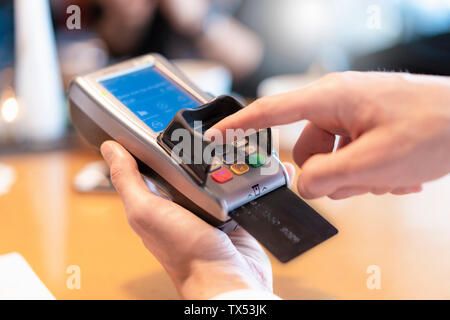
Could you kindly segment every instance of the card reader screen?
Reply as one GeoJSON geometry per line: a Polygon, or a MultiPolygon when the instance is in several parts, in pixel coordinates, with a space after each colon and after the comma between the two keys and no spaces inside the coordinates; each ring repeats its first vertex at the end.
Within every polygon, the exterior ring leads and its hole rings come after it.
{"type": "Polygon", "coordinates": [[[175,115],[180,109],[197,107],[201,104],[198,101],[176,84],[161,74],[158,70],[152,67],[142,69],[99,81],[105,88],[136,115],[154,131],[157,132],[164,130],[175,115]]]}

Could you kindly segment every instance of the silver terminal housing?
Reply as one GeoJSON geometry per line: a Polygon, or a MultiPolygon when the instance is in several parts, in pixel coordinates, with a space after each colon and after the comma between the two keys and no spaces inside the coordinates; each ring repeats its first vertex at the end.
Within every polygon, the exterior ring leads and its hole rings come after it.
{"type": "MultiPolygon", "coordinates": [[[[202,186],[195,182],[191,177],[157,142],[158,133],[153,131],[131,111],[98,82],[103,79],[125,74],[148,66],[156,69],[196,99],[201,105],[211,101],[212,97],[201,90],[194,84],[173,65],[163,57],[157,54],[149,54],[116,64],[90,74],[80,76],[73,80],[69,88],[70,112],[75,127],[89,142],[98,148],[105,140],[112,139],[120,143],[137,158],[148,166],[167,182],[189,199],[216,219],[224,223],[230,220],[229,212],[274,190],[289,183],[286,170],[274,152],[265,165],[259,168],[252,168],[249,173],[241,176],[233,176],[233,179],[223,184],[216,183],[209,175],[206,183],[202,186]],[[263,174],[269,165],[277,168],[269,174],[263,174]]],[[[158,185],[158,180],[153,182],[158,185]]]]}

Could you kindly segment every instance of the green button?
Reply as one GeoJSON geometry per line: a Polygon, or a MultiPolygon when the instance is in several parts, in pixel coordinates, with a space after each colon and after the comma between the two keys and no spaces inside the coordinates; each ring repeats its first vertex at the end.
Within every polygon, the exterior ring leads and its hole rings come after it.
{"type": "Polygon", "coordinates": [[[257,168],[265,164],[266,160],[264,156],[258,153],[249,156],[248,161],[249,165],[255,168],[257,168]]]}

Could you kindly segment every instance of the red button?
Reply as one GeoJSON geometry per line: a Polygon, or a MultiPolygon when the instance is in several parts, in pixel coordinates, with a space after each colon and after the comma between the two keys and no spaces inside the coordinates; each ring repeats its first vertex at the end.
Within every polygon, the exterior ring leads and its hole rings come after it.
{"type": "Polygon", "coordinates": [[[215,172],[211,175],[212,179],[218,183],[224,183],[232,179],[232,173],[226,169],[223,169],[215,172]]]}

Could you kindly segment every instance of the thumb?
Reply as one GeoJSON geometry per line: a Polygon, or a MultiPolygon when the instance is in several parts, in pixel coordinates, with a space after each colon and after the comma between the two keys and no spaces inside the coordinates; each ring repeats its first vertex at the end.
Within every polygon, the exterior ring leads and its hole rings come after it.
{"type": "Polygon", "coordinates": [[[396,139],[391,136],[387,130],[383,130],[379,128],[366,133],[361,136],[356,140],[334,153],[317,154],[309,158],[302,166],[298,182],[298,190],[301,196],[307,199],[316,198],[332,194],[341,188],[356,187],[364,188],[381,187],[389,186],[394,188],[401,183],[397,176],[402,170],[402,165],[403,150],[399,148],[396,139]]]}
{"type": "Polygon", "coordinates": [[[150,194],[146,185],[137,167],[137,163],[134,159],[122,146],[115,142],[111,141],[107,141],[101,145],[101,152],[110,169],[111,180],[116,190],[124,202],[125,206],[134,203],[141,198],[143,194],[150,194]]]}
{"type": "Polygon", "coordinates": [[[179,236],[183,232],[192,232],[187,227],[191,224],[195,224],[195,227],[204,227],[205,223],[194,215],[186,214],[186,210],[171,201],[167,200],[156,195],[151,192],[138,170],[137,163],[130,153],[119,144],[112,141],[107,141],[101,145],[101,152],[110,169],[111,180],[121,198],[126,210],[128,219],[133,228],[143,237],[152,238],[168,239],[179,236]],[[149,235],[150,226],[153,234],[149,235]],[[181,225],[187,226],[185,231],[181,225]],[[176,224],[178,228],[173,227],[176,224]]]}

